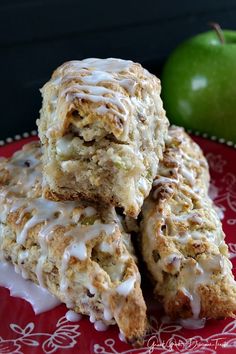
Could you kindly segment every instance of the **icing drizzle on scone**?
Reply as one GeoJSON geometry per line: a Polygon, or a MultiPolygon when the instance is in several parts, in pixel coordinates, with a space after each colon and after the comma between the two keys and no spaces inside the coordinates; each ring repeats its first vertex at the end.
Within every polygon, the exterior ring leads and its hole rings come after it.
{"type": "MultiPolygon", "coordinates": [[[[17,152],[10,160],[4,158],[0,163],[0,222],[1,226],[0,235],[0,247],[1,259],[5,257],[5,244],[6,240],[4,230],[6,224],[11,222],[16,234],[16,247],[23,250],[18,252],[18,258],[14,261],[24,278],[30,278],[30,274],[26,272],[25,267],[21,266],[30,256],[30,251],[25,251],[34,238],[40,247],[37,263],[32,271],[36,275],[38,284],[42,287],[47,288],[47,281],[45,273],[45,265],[50,254],[53,242],[61,236],[62,247],[61,260],[58,266],[59,272],[59,288],[65,303],[72,309],[75,305],[74,300],[70,295],[70,283],[71,263],[78,262],[82,269],[78,274],[81,283],[91,296],[98,300],[101,296],[103,308],[103,320],[107,323],[114,323],[114,317],[119,316],[120,306],[111,308],[110,297],[120,295],[125,298],[135,290],[136,284],[140,279],[138,270],[131,255],[122,240],[121,225],[113,210],[100,212],[93,206],[78,202],[55,202],[47,200],[41,197],[41,185],[42,181],[41,168],[41,149],[39,143],[32,143],[25,146],[22,152],[17,152]],[[86,269],[88,264],[92,265],[93,273],[87,273],[86,269]],[[37,229],[36,237],[32,230],[37,229]],[[99,257],[105,260],[100,262],[99,257]]],[[[97,313],[90,309],[90,316],[94,323],[97,319],[97,313]]]]}
{"type": "MultiPolygon", "coordinates": [[[[213,287],[215,283],[224,282],[232,285],[232,294],[236,287],[231,270],[232,266],[227,257],[227,247],[224,241],[224,235],[219,218],[208,195],[209,181],[209,176],[207,163],[200,149],[182,129],[177,127],[170,127],[163,159],[160,163],[157,176],[154,181],[152,191],[143,208],[142,237],[142,252],[151,273],[156,282],[156,294],[162,298],[166,311],[173,317],[191,318],[197,320],[215,311],[205,308],[202,292],[206,291],[207,287],[213,287]]],[[[231,302],[230,307],[236,306],[231,302]]],[[[188,325],[185,320],[184,325],[188,325]]],[[[192,320],[191,325],[195,325],[192,320]]]]}
{"type": "MultiPolygon", "coordinates": [[[[47,133],[47,137],[55,134],[64,135],[67,128],[70,124],[76,129],[86,128],[89,124],[94,123],[96,129],[101,130],[105,128],[106,131],[114,134],[116,138],[123,141],[127,140],[129,132],[129,126],[128,122],[132,117],[134,108],[133,99],[137,110],[140,105],[139,99],[143,94],[144,90],[151,91],[159,85],[159,80],[138,64],[131,61],[113,58],[104,59],[91,58],[78,61],[73,61],[67,62],[58,68],[54,73],[51,79],[42,89],[43,96],[48,89],[54,92],[51,96],[51,122],[47,133]],[[61,105],[67,107],[65,111],[57,108],[61,105]],[[96,118],[96,123],[93,122],[95,116],[96,118]],[[93,118],[91,112],[93,112],[93,118]]],[[[152,99],[155,101],[155,94],[152,99]]]]}

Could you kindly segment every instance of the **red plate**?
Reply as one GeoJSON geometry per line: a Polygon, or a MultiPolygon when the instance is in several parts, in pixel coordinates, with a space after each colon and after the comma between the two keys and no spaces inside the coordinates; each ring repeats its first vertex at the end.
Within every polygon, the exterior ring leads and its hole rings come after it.
{"type": "MultiPolygon", "coordinates": [[[[204,329],[194,330],[182,329],[180,325],[162,323],[157,315],[157,310],[153,303],[149,305],[150,318],[152,326],[150,333],[146,338],[144,346],[138,349],[133,348],[127,344],[120,341],[118,336],[119,332],[117,326],[111,326],[106,332],[97,332],[86,317],[77,323],[68,322],[65,317],[66,307],[62,305],[48,312],[35,316],[31,306],[23,300],[9,296],[9,291],[0,287],[0,353],[30,354],[53,353],[77,354],[96,353],[112,354],[116,353],[189,353],[193,354],[208,353],[236,353],[236,320],[232,319],[215,321],[209,320],[204,329]]],[[[209,162],[212,178],[212,192],[218,191],[215,202],[224,212],[223,225],[233,264],[236,264],[236,225],[236,166],[234,162],[236,158],[236,150],[228,146],[198,137],[194,138],[204,150],[209,162]]],[[[35,138],[29,138],[0,147],[0,156],[9,156],[23,145],[23,144],[35,138]]]]}

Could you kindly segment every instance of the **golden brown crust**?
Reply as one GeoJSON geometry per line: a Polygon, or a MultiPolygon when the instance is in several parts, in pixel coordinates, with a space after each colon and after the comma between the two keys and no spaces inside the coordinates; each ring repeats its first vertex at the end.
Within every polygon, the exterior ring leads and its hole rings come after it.
{"type": "MultiPolygon", "coordinates": [[[[98,205],[108,205],[106,206],[113,205],[122,208],[122,206],[119,201],[114,198],[105,198],[105,195],[104,197],[101,204],[101,199],[99,195],[92,195],[88,196],[88,194],[81,192],[79,193],[74,191],[72,192],[69,190],[63,189],[63,194],[61,193],[61,189],[60,189],[58,194],[56,191],[52,191],[49,187],[45,185],[43,191],[43,197],[49,200],[60,202],[58,201],[69,201],[67,200],[76,201],[81,200],[90,203],[95,203],[98,205]]],[[[127,214],[131,217],[136,218],[137,216],[137,210],[131,207],[127,210],[127,214]]]]}
{"type": "Polygon", "coordinates": [[[155,283],[155,293],[163,302],[166,313],[173,318],[219,318],[232,316],[236,310],[236,284],[231,271],[232,266],[229,260],[221,223],[212,202],[208,196],[209,178],[207,163],[200,149],[181,128],[171,127],[169,133],[163,159],[159,167],[158,174],[154,182],[152,192],[145,202],[142,210],[143,218],[141,225],[142,239],[141,244],[143,257],[155,283]]]}
{"type": "Polygon", "coordinates": [[[2,177],[0,191],[1,198],[0,211],[0,248],[1,256],[15,265],[36,283],[45,287],[69,307],[78,312],[91,316],[91,320],[101,320],[108,324],[117,323],[120,329],[128,341],[141,341],[145,333],[147,324],[146,313],[146,307],[140,286],[140,275],[135,260],[129,235],[124,232],[114,209],[110,208],[105,208],[98,210],[90,204],[74,202],[53,202],[42,198],[33,192],[35,183],[41,185],[42,179],[40,172],[40,147],[36,145],[29,145],[27,157],[28,164],[24,164],[26,154],[25,149],[11,159],[0,162],[0,167],[6,171],[8,178],[2,177]],[[29,184],[15,192],[14,185],[23,185],[25,179],[29,184]],[[138,313],[140,317],[140,323],[133,323],[131,318],[138,313]],[[26,167],[34,162],[37,167],[37,175],[33,168],[26,167]],[[115,302],[119,296],[119,303],[115,302]],[[126,318],[129,311],[130,317],[126,318]]]}
{"type": "Polygon", "coordinates": [[[87,200],[95,200],[104,204],[108,203],[117,207],[122,207],[127,215],[138,217],[144,199],[150,191],[157,169],[159,158],[161,158],[168,125],[160,96],[160,81],[146,70],[139,64],[118,59],[109,58],[107,59],[86,59],[82,61],[72,61],[64,64],[55,71],[51,79],[42,89],[43,99],[43,104],[38,122],[40,138],[44,148],[43,158],[45,185],[51,190],[51,194],[62,200],[71,200],[82,197],[87,200]]]}
{"type": "Polygon", "coordinates": [[[120,328],[123,328],[122,332],[127,333],[132,333],[132,338],[130,335],[129,338],[130,338],[129,342],[134,345],[137,346],[141,345],[143,341],[143,334],[140,330],[140,328],[147,328],[147,320],[145,316],[145,310],[143,306],[142,307],[142,302],[139,296],[139,290],[135,287],[136,296],[132,298],[127,296],[126,300],[125,298],[119,295],[114,296],[111,302],[111,307],[115,309],[122,304],[123,310],[126,316],[122,316],[122,314],[118,315],[118,320],[120,324],[120,328]],[[131,318],[133,321],[127,321],[127,318],[131,318]]]}
{"type": "MultiPolygon", "coordinates": [[[[151,74],[138,63],[114,58],[102,59],[91,58],[80,61],[70,61],[63,64],[54,71],[50,81],[43,86],[42,91],[44,96],[56,94],[60,108],[59,114],[57,118],[57,124],[50,126],[50,133],[55,137],[64,136],[70,124],[74,124],[78,127],[82,127],[100,120],[115,136],[119,140],[124,133],[125,127],[128,123],[127,120],[132,118],[132,114],[130,110],[130,116],[126,119],[126,109],[129,110],[130,98],[134,97],[140,100],[144,94],[144,90],[155,91],[160,95],[160,80],[155,76],[151,74]],[[100,113],[99,109],[103,108],[100,113]]],[[[143,119],[147,120],[144,115],[143,119]]]]}

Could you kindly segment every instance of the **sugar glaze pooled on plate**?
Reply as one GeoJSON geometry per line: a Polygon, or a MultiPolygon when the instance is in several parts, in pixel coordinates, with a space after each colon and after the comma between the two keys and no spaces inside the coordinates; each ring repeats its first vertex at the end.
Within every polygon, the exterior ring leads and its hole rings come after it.
{"type": "Polygon", "coordinates": [[[61,302],[53,295],[49,293],[46,289],[39,286],[35,284],[31,281],[23,277],[19,269],[15,270],[13,265],[5,261],[0,261],[0,286],[7,288],[10,292],[11,296],[21,298],[25,300],[30,303],[36,315],[50,310],[58,306],[61,302]]]}

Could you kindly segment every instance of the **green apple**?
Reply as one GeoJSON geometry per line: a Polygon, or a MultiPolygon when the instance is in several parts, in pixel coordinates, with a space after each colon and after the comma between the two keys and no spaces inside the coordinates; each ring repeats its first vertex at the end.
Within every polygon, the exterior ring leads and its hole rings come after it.
{"type": "Polygon", "coordinates": [[[221,32],[210,31],[193,37],[182,44],[171,54],[164,67],[162,78],[162,97],[164,105],[171,123],[190,129],[236,142],[236,31],[225,30],[221,32]]]}

